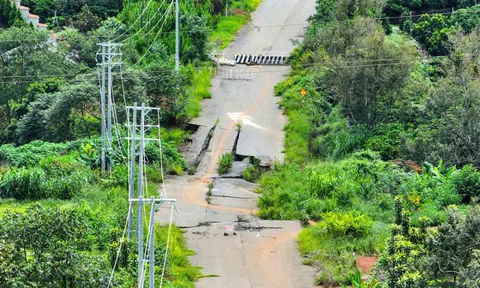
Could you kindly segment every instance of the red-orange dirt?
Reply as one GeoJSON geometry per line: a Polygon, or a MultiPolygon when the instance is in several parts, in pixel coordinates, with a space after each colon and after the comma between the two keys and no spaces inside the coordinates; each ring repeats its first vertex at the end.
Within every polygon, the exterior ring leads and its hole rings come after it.
{"type": "Polygon", "coordinates": [[[359,258],[358,256],[356,263],[357,267],[363,275],[367,273],[371,270],[372,266],[376,264],[378,260],[378,257],[360,256],[359,258]]]}

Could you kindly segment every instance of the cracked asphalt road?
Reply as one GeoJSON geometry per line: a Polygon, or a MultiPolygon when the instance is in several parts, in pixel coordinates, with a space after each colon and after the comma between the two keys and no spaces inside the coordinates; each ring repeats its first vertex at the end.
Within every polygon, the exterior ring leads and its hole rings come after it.
{"type": "MultiPolygon", "coordinates": [[[[272,159],[283,160],[284,127],[287,121],[277,103],[280,99],[273,96],[274,85],[284,79],[290,70],[287,66],[257,66],[249,67],[241,65],[233,68],[232,73],[254,72],[254,81],[241,81],[224,80],[217,78],[212,81],[212,99],[203,100],[201,116],[191,123],[210,128],[219,119],[217,127],[195,176],[180,176],[167,178],[167,187],[168,197],[177,198],[180,213],[175,215],[175,224],[180,227],[188,227],[186,235],[188,246],[198,254],[191,257],[192,264],[204,267],[204,274],[219,275],[216,277],[202,278],[195,287],[259,288],[264,287],[287,288],[302,288],[313,287],[314,269],[304,265],[297,249],[296,237],[301,229],[299,221],[263,221],[251,216],[256,213],[256,186],[239,179],[215,179],[210,204],[205,201],[208,184],[215,177],[218,159],[224,152],[231,152],[237,135],[235,122],[242,121],[242,128],[237,147],[237,154],[254,156],[265,155],[272,159]],[[239,231],[237,236],[223,236],[223,229],[226,224],[231,224],[239,219],[239,215],[259,227],[274,227],[282,229],[271,229],[239,231]],[[198,226],[205,223],[210,223],[210,226],[198,226]]],[[[229,58],[233,59],[234,54],[254,54],[269,51],[276,51],[290,53],[294,48],[291,39],[299,38],[307,24],[306,19],[314,13],[315,0],[263,0],[257,11],[253,13],[251,23],[242,30],[236,40],[228,49],[229,58]]],[[[165,223],[169,216],[170,206],[164,205],[156,215],[157,221],[165,223]]],[[[204,141],[201,136],[193,141],[204,141]]]]}

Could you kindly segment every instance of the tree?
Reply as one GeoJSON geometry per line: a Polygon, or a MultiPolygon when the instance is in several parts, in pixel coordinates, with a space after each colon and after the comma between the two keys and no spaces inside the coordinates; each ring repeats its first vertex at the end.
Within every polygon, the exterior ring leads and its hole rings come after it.
{"type": "MultiPolygon", "coordinates": [[[[69,75],[73,75],[78,71],[79,67],[68,61],[65,51],[60,47],[57,49],[52,49],[47,32],[39,32],[29,27],[14,27],[4,30],[0,30],[0,60],[2,68],[0,72],[0,81],[3,83],[0,86],[0,127],[2,131],[5,131],[16,124],[15,112],[14,108],[25,102],[25,96],[28,92],[29,84],[42,81],[46,78],[51,78],[51,76],[57,76],[61,79],[69,75]],[[18,35],[22,35],[21,39],[18,35]]],[[[6,141],[12,138],[11,135],[4,134],[0,141],[6,141]]]]}
{"type": "MultiPolygon", "coordinates": [[[[387,118],[389,111],[401,95],[402,90],[412,70],[411,56],[411,48],[406,46],[394,46],[386,41],[383,31],[373,30],[356,37],[352,40],[352,44],[346,47],[344,54],[331,59],[326,66],[330,68],[327,74],[327,86],[331,87],[332,92],[341,103],[343,113],[349,120],[350,124],[364,125],[370,130],[387,118]],[[399,62],[392,62],[392,59],[399,59],[399,62]]],[[[360,26],[358,30],[364,30],[360,26]]]]}
{"type": "Polygon", "coordinates": [[[0,284],[4,287],[23,287],[27,286],[38,287],[107,287],[111,269],[103,257],[88,253],[95,249],[92,231],[84,216],[79,212],[73,209],[65,209],[45,208],[35,205],[25,213],[21,214],[6,212],[0,223],[0,261],[0,284]]]}
{"type": "Polygon", "coordinates": [[[189,14],[187,14],[180,18],[183,25],[188,33],[188,39],[184,39],[182,45],[183,52],[182,55],[182,61],[187,63],[194,60],[207,60],[207,55],[208,33],[206,29],[207,25],[207,20],[205,17],[189,14]]]}
{"type": "Polygon", "coordinates": [[[389,288],[406,288],[427,287],[426,282],[426,273],[422,268],[425,264],[424,260],[426,252],[424,246],[427,235],[426,230],[427,221],[422,221],[422,228],[411,228],[411,222],[408,211],[404,209],[403,199],[397,197],[395,200],[395,224],[392,225],[391,231],[391,235],[387,240],[387,247],[380,261],[380,265],[386,273],[387,278],[386,283],[389,288]]]}
{"type": "Polygon", "coordinates": [[[480,26],[480,6],[475,6],[473,7],[457,10],[451,15],[450,19],[451,23],[455,24],[461,27],[464,31],[468,33],[472,32],[475,28],[479,28],[480,26]]]}
{"type": "Polygon", "coordinates": [[[374,0],[341,0],[337,1],[329,0],[317,0],[316,10],[317,12],[311,19],[315,20],[316,24],[324,24],[330,22],[334,20],[342,21],[353,18],[355,16],[378,16],[382,13],[384,5],[384,1],[374,0]]]}
{"type": "Polygon", "coordinates": [[[96,29],[101,26],[101,19],[90,11],[89,7],[85,5],[84,7],[83,5],[81,12],[73,17],[73,26],[83,33],[96,29]]]}
{"type": "Polygon", "coordinates": [[[472,266],[475,260],[474,255],[474,251],[480,249],[480,240],[478,236],[480,232],[480,209],[477,207],[470,210],[466,216],[461,214],[456,207],[447,208],[447,221],[438,227],[438,234],[430,237],[428,241],[428,245],[429,255],[427,263],[429,263],[429,272],[433,279],[446,279],[453,284],[457,283],[458,275],[462,275],[462,271],[472,266]]]}
{"type": "Polygon", "coordinates": [[[76,82],[62,86],[57,92],[39,95],[37,100],[31,103],[28,109],[28,113],[19,121],[17,132],[19,137],[19,143],[24,144],[34,140],[42,140],[54,142],[58,142],[72,140],[79,136],[91,136],[93,130],[98,130],[96,123],[91,125],[88,119],[91,117],[98,117],[98,87],[95,83],[95,74],[77,76],[76,82]],[[77,125],[75,120],[78,116],[80,123],[77,125]],[[75,126],[83,126],[82,128],[75,126]]]}
{"type": "Polygon", "coordinates": [[[444,63],[443,68],[446,76],[440,80],[431,94],[427,99],[427,110],[432,119],[440,119],[437,137],[437,141],[445,146],[443,153],[448,163],[462,165],[469,164],[480,165],[480,153],[477,152],[480,146],[480,124],[478,120],[480,116],[480,93],[478,79],[477,81],[479,64],[478,59],[480,55],[480,32],[475,31],[468,35],[458,34],[452,38],[452,54],[449,60],[444,63]]]}
{"type": "Polygon", "coordinates": [[[449,35],[455,31],[455,27],[451,25],[449,19],[445,16],[440,14],[436,14],[432,16],[428,14],[423,14],[420,18],[417,23],[413,25],[412,36],[421,44],[425,47],[430,54],[436,56],[441,55],[445,55],[448,51],[447,46],[446,46],[449,35]]]}
{"type": "Polygon", "coordinates": [[[23,20],[22,20],[20,11],[17,9],[12,7],[10,0],[0,0],[0,26],[8,27],[11,26],[20,26],[24,24],[23,20]]]}

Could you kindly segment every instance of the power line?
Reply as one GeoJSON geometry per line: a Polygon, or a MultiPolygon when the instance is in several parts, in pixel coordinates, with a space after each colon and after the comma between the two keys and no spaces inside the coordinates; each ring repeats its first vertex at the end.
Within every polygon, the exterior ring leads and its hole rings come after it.
{"type": "MultiPolygon", "coordinates": [[[[138,65],[148,53],[155,43],[155,42],[160,34],[158,31],[155,37],[150,45],[143,55],[142,55],[134,65],[138,65]]],[[[172,9],[173,2],[174,1],[172,1],[167,10],[165,14],[164,15],[165,19],[162,25],[159,30],[160,32],[163,28],[165,23],[166,23],[168,12],[169,14],[171,7],[172,9]]]]}
{"type": "MultiPolygon", "coordinates": [[[[427,60],[430,58],[414,57],[409,58],[395,58],[351,60],[346,60],[342,63],[348,63],[353,65],[335,65],[331,63],[319,62],[314,62],[299,64],[298,65],[302,67],[314,67],[318,65],[326,67],[338,68],[349,67],[360,67],[379,66],[377,65],[386,66],[401,63],[414,63],[423,60],[427,60]]],[[[49,74],[45,75],[14,75],[0,76],[0,79],[21,79],[40,78],[39,80],[57,77],[75,77],[79,74],[49,74]]],[[[175,71],[168,69],[162,69],[160,70],[141,71],[137,77],[124,78],[124,80],[130,80],[138,78],[147,78],[159,73],[172,74],[164,77],[170,77],[176,74],[175,71]]],[[[273,70],[255,71],[251,69],[246,69],[242,70],[238,69],[234,69],[233,71],[240,72],[251,72],[259,74],[265,74],[277,72],[281,72],[291,70],[289,65],[286,69],[273,70]]],[[[458,59],[467,58],[474,59],[475,55],[463,54],[469,57],[450,55],[435,56],[437,58],[447,58],[458,59]]],[[[124,72],[112,72],[112,75],[128,75],[138,73],[136,71],[124,72]]],[[[210,71],[211,68],[197,68],[196,71],[210,71]]],[[[31,83],[39,81],[16,81],[13,83],[19,83],[26,82],[31,83]]],[[[260,65],[258,67],[269,67],[269,65],[264,66],[260,65]]],[[[76,81],[84,82],[84,80],[78,80],[76,81]]],[[[223,69],[230,69],[228,68],[220,68],[223,69]]],[[[8,83],[5,80],[4,83],[8,83]]]]}
{"type": "MultiPolygon", "coordinates": [[[[127,41],[132,39],[147,27],[150,23],[160,11],[160,10],[163,6],[165,4],[166,0],[164,0],[161,4],[157,9],[154,14],[141,29],[132,35],[121,41],[123,43],[127,41]]],[[[152,29],[142,36],[141,38],[134,41],[131,41],[131,43],[134,43],[144,38],[155,29],[162,20],[166,13],[164,13],[164,15],[160,17],[160,18],[152,29]]]]}
{"type": "Polygon", "coordinates": [[[141,13],[130,27],[120,35],[110,41],[114,42],[119,38],[126,34],[126,33],[132,29],[135,25],[142,17],[147,10],[150,5],[153,1],[154,0],[149,0],[148,4],[147,5],[143,10],[141,13]]]}
{"type": "MultiPolygon", "coordinates": [[[[246,26],[250,28],[274,28],[283,27],[306,26],[310,25],[307,23],[293,23],[291,24],[284,24],[262,25],[253,25],[247,24],[246,26]]],[[[417,17],[418,15],[413,16],[407,15],[402,16],[381,17],[371,18],[366,18],[369,19],[378,20],[395,19],[399,19],[417,17]]],[[[180,30],[179,33],[204,32],[212,32],[217,30],[212,28],[203,28],[205,29],[185,30],[180,30]]],[[[0,40],[0,44],[2,42],[46,42],[46,40],[41,40],[15,39],[10,40],[0,40]]],[[[68,40],[82,39],[87,38],[102,38],[107,39],[110,37],[106,36],[86,35],[85,36],[68,38],[68,40]]],[[[454,12],[446,12],[442,13],[428,13],[422,14],[419,16],[426,15],[431,15],[429,16],[438,15],[450,15],[454,12]]],[[[160,34],[174,34],[176,31],[164,31],[160,34]]],[[[139,33],[133,34],[126,34],[131,38],[139,33]]],[[[62,38],[57,40],[62,41],[62,38]]]]}

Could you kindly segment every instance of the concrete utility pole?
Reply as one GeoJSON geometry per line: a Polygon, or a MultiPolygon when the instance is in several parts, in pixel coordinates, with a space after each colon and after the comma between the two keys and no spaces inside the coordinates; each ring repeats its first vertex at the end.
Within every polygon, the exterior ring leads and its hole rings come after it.
{"type": "MultiPolygon", "coordinates": [[[[129,198],[132,199],[134,198],[135,180],[135,174],[132,172],[135,171],[136,148],[137,120],[137,102],[135,102],[133,108],[132,126],[131,138],[130,172],[129,179],[129,198]]],[[[133,216],[130,212],[128,222],[128,240],[130,241],[132,240],[133,216]]]]}
{"type": "MultiPolygon", "coordinates": [[[[129,157],[130,161],[129,182],[129,203],[133,204],[137,202],[136,240],[138,255],[138,272],[137,287],[143,288],[145,280],[144,277],[145,264],[148,263],[149,267],[149,287],[154,288],[155,270],[154,229],[154,219],[155,205],[166,202],[175,203],[176,199],[157,198],[153,197],[149,198],[144,198],[144,171],[145,149],[147,141],[158,141],[160,146],[160,138],[147,138],[145,132],[151,128],[161,129],[159,123],[155,124],[147,124],[146,115],[153,110],[159,112],[160,108],[146,107],[144,103],[139,107],[136,102],[134,105],[127,107],[127,112],[133,114],[132,123],[126,124],[131,130],[131,137],[126,138],[131,142],[131,149],[129,157]],[[149,239],[148,246],[148,258],[144,260],[144,229],[143,222],[144,204],[150,204],[150,214],[149,229],[147,239],[149,239]],[[134,196],[135,179],[136,174],[138,178],[137,187],[137,197],[134,196]],[[140,112],[140,125],[137,124],[137,113],[140,112]],[[138,153],[138,170],[135,169],[135,164],[138,153]],[[139,130],[139,136],[137,136],[137,130],[139,130]],[[137,150],[137,139],[139,143],[137,150]]],[[[130,212],[128,222],[128,235],[130,241],[132,239],[133,231],[133,216],[130,212]]]]}
{"type": "Polygon", "coordinates": [[[100,53],[102,61],[99,65],[101,66],[101,88],[100,86],[101,101],[102,127],[101,132],[102,136],[101,159],[101,169],[103,176],[107,168],[111,173],[111,156],[113,152],[112,147],[113,140],[112,135],[112,112],[114,103],[113,102],[113,84],[112,69],[116,66],[122,65],[121,61],[114,62],[122,54],[117,52],[117,48],[123,44],[112,43],[108,42],[109,43],[101,43],[96,45],[101,46],[101,53],[100,53]],[[107,148],[106,147],[108,144],[108,153],[106,153],[107,148]],[[106,86],[107,81],[107,88],[106,86]]]}
{"type": "Polygon", "coordinates": [[[225,0],[225,16],[228,16],[228,1],[230,0],[225,0]]]}
{"type": "Polygon", "coordinates": [[[143,213],[143,166],[144,162],[145,134],[145,105],[146,104],[142,103],[141,111],[140,142],[139,164],[138,167],[138,196],[139,200],[137,208],[137,231],[136,238],[137,236],[138,258],[138,269],[139,273],[138,282],[138,287],[143,287],[143,276],[142,278],[143,270],[143,213]]]}
{"type": "Polygon", "coordinates": [[[105,115],[105,64],[106,52],[105,50],[106,46],[102,45],[101,46],[102,64],[100,64],[101,66],[101,88],[100,86],[101,92],[101,169],[102,175],[104,174],[105,170],[105,134],[106,130],[105,115]]]}
{"type": "Polygon", "coordinates": [[[178,73],[180,69],[180,58],[179,54],[180,54],[179,42],[180,38],[179,33],[179,0],[176,0],[176,24],[175,28],[176,32],[175,33],[176,37],[176,41],[175,66],[175,71],[178,73]]]}

